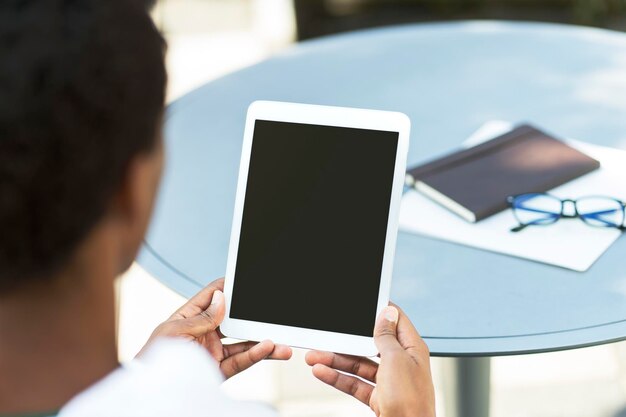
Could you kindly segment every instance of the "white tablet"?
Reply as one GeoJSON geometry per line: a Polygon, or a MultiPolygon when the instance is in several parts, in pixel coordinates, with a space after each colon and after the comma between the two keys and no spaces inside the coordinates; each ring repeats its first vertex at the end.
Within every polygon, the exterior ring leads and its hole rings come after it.
{"type": "Polygon", "coordinates": [[[256,341],[270,339],[277,343],[371,357],[377,353],[373,340],[373,331],[377,314],[388,304],[397,233],[400,202],[405,173],[410,121],[405,114],[391,112],[288,103],[259,101],[248,107],[225,282],[226,316],[220,330],[229,337],[256,341]]]}

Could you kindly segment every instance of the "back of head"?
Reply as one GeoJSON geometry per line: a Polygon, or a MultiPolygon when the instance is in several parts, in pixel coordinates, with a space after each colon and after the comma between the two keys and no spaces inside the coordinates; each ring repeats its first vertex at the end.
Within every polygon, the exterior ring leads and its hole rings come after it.
{"type": "Polygon", "coordinates": [[[163,59],[164,43],[148,14],[145,5],[136,0],[1,0],[0,5],[0,295],[26,284],[47,279],[64,265],[81,242],[106,211],[107,205],[122,180],[129,161],[138,154],[149,151],[156,145],[158,124],[163,108],[166,77],[163,59]]]}

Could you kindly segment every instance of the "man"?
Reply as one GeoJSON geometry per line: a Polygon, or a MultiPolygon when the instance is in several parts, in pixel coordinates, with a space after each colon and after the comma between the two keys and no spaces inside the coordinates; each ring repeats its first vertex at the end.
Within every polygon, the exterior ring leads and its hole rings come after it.
{"type": "MultiPolygon", "coordinates": [[[[223,280],[214,281],[156,329],[137,360],[120,368],[116,358],[113,281],[133,262],[146,230],[160,178],[164,154],[161,133],[166,78],[163,40],[139,0],[2,0],[0,10],[0,414],[80,416],[244,416],[274,415],[268,407],[237,403],[220,394],[218,383],[266,358],[285,360],[291,357],[291,349],[268,341],[222,345],[219,325],[224,315],[223,280]]],[[[379,416],[434,416],[434,398],[427,349],[408,319],[397,307],[388,307],[377,321],[374,338],[381,353],[380,365],[368,359],[310,351],[306,358],[316,377],[370,405],[379,416]]]]}

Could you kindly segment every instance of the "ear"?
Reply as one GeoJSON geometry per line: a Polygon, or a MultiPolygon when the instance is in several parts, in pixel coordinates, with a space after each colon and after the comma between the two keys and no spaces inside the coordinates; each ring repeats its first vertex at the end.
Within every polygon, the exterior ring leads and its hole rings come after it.
{"type": "Polygon", "coordinates": [[[125,176],[112,202],[111,210],[119,256],[119,273],[125,271],[132,263],[136,256],[148,227],[157,193],[164,161],[163,140],[159,138],[153,150],[136,155],[129,161],[125,176]]]}

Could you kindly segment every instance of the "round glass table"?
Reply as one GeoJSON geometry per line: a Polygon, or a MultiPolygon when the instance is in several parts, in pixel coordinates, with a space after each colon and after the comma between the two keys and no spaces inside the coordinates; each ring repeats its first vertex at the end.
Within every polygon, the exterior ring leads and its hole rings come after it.
{"type": "MultiPolygon", "coordinates": [[[[246,109],[252,101],[262,99],[401,111],[413,120],[408,164],[412,166],[454,148],[486,120],[527,121],[563,136],[626,149],[626,34],[564,25],[491,22],[464,22],[456,23],[410,25],[342,34],[301,43],[267,60],[204,85],[171,104],[167,110],[165,133],[168,160],[161,190],[149,232],[138,262],[167,286],[189,297],[210,281],[224,275],[246,109]]],[[[405,233],[399,233],[391,298],[405,309],[422,334],[433,355],[457,358],[453,369],[457,376],[450,388],[459,416],[484,416],[488,413],[489,356],[555,351],[626,339],[626,239],[619,239],[587,273],[579,273],[405,233]]]]}

